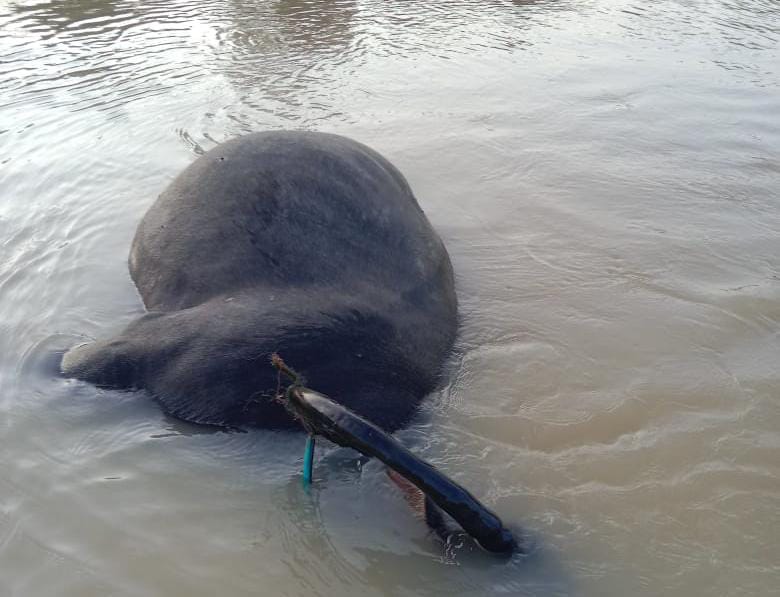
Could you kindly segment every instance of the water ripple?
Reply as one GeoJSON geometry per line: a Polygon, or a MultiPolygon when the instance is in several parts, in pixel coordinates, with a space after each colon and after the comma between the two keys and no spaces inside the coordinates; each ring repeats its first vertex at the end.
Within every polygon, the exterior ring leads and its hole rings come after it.
{"type": "Polygon", "coordinates": [[[0,545],[1,591],[17,594],[251,594],[271,585],[277,594],[495,594],[677,595],[766,594],[776,587],[775,529],[778,471],[776,356],[780,348],[777,176],[780,151],[779,9],[775,0],[444,0],[392,2],[376,0],[55,0],[0,3],[0,304],[0,545]],[[239,133],[283,126],[345,133],[374,146],[400,166],[449,249],[457,276],[463,326],[446,384],[399,439],[470,488],[512,525],[522,526],[538,545],[531,559],[496,563],[468,549],[441,549],[407,510],[375,462],[360,467],[352,454],[323,448],[310,495],[298,486],[302,438],[296,434],[216,433],[168,420],[148,395],[100,390],[57,376],[58,356],[71,344],[110,333],[143,312],[127,271],[127,251],[139,217],[175,174],[205,150],[239,133]]]}

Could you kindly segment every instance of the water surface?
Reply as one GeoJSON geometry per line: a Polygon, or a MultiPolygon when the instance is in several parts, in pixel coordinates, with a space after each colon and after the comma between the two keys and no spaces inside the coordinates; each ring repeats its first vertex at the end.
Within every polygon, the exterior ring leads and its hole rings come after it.
{"type": "Polygon", "coordinates": [[[226,0],[221,2],[58,0],[45,3],[0,2],[0,594],[25,596],[184,595],[770,595],[780,586],[780,195],[780,8],[773,0],[545,0],[535,1],[226,0]],[[293,433],[212,433],[167,419],[145,396],[105,391],[57,377],[57,350],[119,328],[143,311],[125,266],[129,244],[140,217],[166,184],[201,152],[240,133],[275,128],[300,128],[345,133],[381,151],[405,173],[430,219],[447,244],[456,270],[463,326],[447,382],[399,438],[463,483],[511,524],[525,528],[536,546],[532,557],[500,562],[465,547],[441,548],[411,514],[375,462],[361,467],[349,451],[330,451],[318,462],[312,494],[302,492],[299,477],[304,438],[293,433]]]}

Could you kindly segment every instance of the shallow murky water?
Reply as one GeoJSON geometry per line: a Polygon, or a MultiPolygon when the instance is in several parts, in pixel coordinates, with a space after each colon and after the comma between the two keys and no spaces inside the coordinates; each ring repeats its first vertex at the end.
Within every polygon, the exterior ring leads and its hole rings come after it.
{"type": "Polygon", "coordinates": [[[0,2],[0,594],[17,596],[190,595],[770,595],[780,586],[780,54],[780,9],[774,0],[386,1],[382,0],[223,2],[57,0],[46,3],[0,2]],[[318,461],[312,493],[300,489],[301,435],[264,432],[217,434],[166,419],[150,400],[57,378],[58,350],[122,326],[143,309],[127,273],[126,258],[135,225],[158,193],[198,153],[243,132],[283,127],[338,131],[371,145],[400,166],[449,249],[457,274],[463,326],[448,385],[430,399],[416,423],[398,436],[463,483],[512,524],[527,530],[537,548],[531,558],[499,561],[468,549],[442,550],[416,521],[374,462],[360,468],[351,452],[332,449],[318,461]]]}

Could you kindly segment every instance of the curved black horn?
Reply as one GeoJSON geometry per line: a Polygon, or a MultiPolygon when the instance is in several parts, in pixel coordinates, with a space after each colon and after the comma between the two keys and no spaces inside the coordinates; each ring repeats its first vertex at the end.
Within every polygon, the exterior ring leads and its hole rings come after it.
{"type": "Polygon", "coordinates": [[[292,385],[287,392],[288,404],[301,419],[304,426],[311,432],[318,434],[339,445],[355,449],[368,456],[377,458],[406,478],[420,489],[438,506],[447,513],[486,550],[497,553],[509,553],[517,549],[517,543],[509,530],[504,527],[500,519],[464,488],[450,479],[428,463],[414,455],[391,436],[375,425],[325,396],[312,390],[292,385]]]}

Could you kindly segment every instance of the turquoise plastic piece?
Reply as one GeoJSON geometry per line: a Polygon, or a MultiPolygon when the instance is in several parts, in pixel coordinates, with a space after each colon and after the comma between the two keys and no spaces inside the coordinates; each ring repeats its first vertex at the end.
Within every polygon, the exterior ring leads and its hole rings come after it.
{"type": "Polygon", "coordinates": [[[305,487],[311,484],[312,476],[315,441],[315,437],[312,435],[308,435],[304,456],[303,469],[303,483],[305,487]]]}

